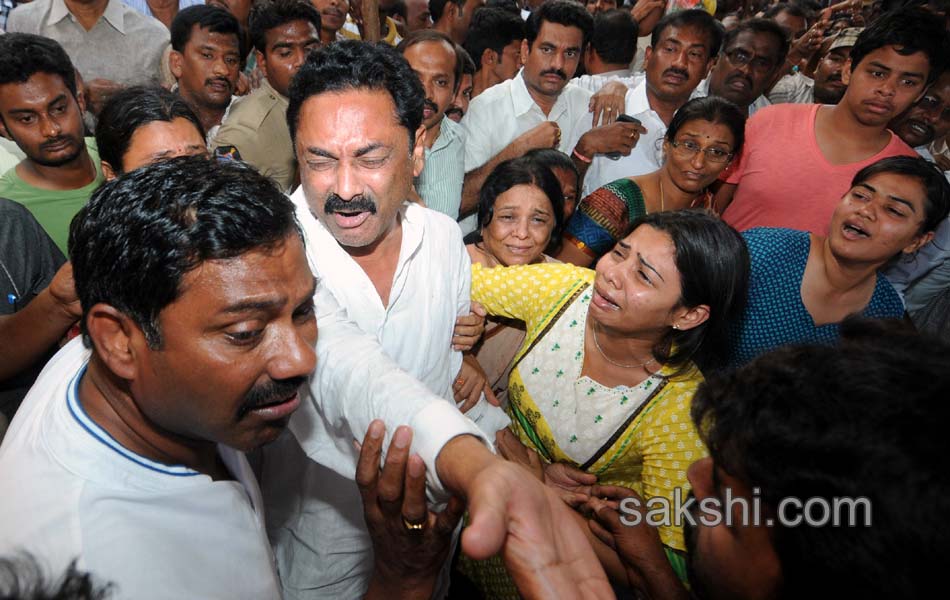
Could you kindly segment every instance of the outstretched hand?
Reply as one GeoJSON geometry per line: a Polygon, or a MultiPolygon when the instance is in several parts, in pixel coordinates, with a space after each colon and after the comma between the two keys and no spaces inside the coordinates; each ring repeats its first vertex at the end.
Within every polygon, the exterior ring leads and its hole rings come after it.
{"type": "Polygon", "coordinates": [[[500,551],[508,571],[523,596],[527,598],[614,598],[613,593],[605,574],[584,534],[571,518],[570,510],[554,492],[532,477],[526,477],[521,467],[504,461],[497,461],[477,474],[469,490],[469,510],[472,523],[463,531],[462,550],[474,559],[486,559],[500,551]]]}

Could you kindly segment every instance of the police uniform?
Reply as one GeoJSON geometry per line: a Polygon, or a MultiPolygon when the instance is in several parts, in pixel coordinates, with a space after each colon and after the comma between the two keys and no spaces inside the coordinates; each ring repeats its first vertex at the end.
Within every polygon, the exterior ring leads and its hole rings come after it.
{"type": "Polygon", "coordinates": [[[290,191],[297,181],[297,167],[286,117],[288,99],[277,92],[265,79],[259,88],[246,97],[235,102],[230,108],[229,113],[211,143],[215,157],[225,160],[230,159],[243,161],[253,166],[264,175],[276,181],[283,190],[290,191]]]}

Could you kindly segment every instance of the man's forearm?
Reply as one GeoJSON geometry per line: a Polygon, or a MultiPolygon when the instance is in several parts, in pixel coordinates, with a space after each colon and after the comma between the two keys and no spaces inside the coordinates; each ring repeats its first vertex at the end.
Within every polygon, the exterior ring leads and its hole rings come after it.
{"type": "Polygon", "coordinates": [[[437,472],[440,480],[447,491],[465,500],[469,499],[468,492],[472,482],[481,471],[495,461],[499,460],[484,443],[470,435],[461,435],[452,439],[443,447],[436,460],[437,472]]]}
{"type": "Polygon", "coordinates": [[[76,319],[63,310],[53,297],[47,287],[37,295],[27,306],[17,313],[0,317],[0,339],[5,340],[0,346],[0,380],[8,379],[37,361],[65,335],[76,319]]]}

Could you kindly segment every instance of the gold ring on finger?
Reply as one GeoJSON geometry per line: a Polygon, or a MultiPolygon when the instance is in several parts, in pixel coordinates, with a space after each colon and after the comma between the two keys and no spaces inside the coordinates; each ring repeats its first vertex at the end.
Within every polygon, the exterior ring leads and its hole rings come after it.
{"type": "Polygon", "coordinates": [[[402,516],[402,522],[406,530],[412,532],[420,532],[424,530],[426,525],[426,520],[416,523],[411,522],[404,516],[402,516]]]}

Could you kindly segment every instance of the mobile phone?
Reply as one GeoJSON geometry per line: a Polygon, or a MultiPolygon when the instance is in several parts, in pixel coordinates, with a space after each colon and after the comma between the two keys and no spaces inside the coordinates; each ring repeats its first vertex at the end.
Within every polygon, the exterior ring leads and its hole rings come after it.
{"type": "MultiPolygon", "coordinates": [[[[628,122],[632,123],[641,124],[640,120],[636,118],[626,114],[620,114],[616,120],[620,122],[628,122]]],[[[620,159],[623,155],[618,152],[611,152],[606,154],[607,158],[615,161],[620,159]]]]}

